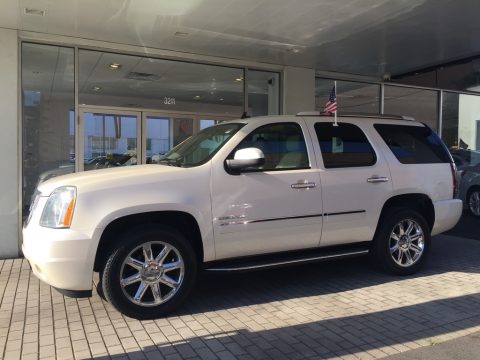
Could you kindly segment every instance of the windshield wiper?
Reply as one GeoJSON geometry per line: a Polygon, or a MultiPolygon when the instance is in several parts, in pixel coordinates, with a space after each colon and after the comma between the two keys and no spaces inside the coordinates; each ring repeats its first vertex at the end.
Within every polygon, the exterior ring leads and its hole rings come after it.
{"type": "Polygon", "coordinates": [[[158,161],[159,164],[165,164],[169,166],[172,166],[181,167],[180,158],[176,159],[171,159],[165,158],[158,161]]]}

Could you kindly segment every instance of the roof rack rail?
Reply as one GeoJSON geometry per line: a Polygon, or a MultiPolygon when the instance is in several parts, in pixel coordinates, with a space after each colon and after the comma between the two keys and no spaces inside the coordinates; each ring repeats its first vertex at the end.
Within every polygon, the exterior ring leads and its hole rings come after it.
{"type": "MultiPolygon", "coordinates": [[[[401,115],[389,114],[381,114],[363,113],[359,112],[357,113],[338,113],[338,116],[345,117],[350,117],[373,118],[377,118],[397,120],[404,120],[415,121],[415,117],[401,115]]],[[[303,111],[305,112],[300,112],[295,115],[297,116],[331,116],[331,115],[323,112],[317,111],[303,111]]]]}

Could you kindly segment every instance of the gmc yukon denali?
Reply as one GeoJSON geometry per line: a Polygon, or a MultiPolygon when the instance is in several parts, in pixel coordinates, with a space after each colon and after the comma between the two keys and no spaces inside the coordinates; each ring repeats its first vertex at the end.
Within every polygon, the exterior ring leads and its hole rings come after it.
{"type": "Polygon", "coordinates": [[[424,124],[397,116],[339,116],[337,125],[330,117],[312,113],[301,113],[296,116],[270,116],[224,122],[201,131],[174,148],[155,164],[98,170],[56,177],[40,184],[23,231],[23,252],[36,276],[65,294],[79,297],[92,295],[92,272],[99,272],[101,292],[112,305],[126,315],[141,319],[159,317],[173,310],[188,295],[199,271],[241,271],[365,254],[369,253],[377,266],[394,274],[404,275],[416,272],[426,260],[431,244],[431,236],[453,228],[462,213],[462,202],[456,198],[456,169],[450,154],[435,132],[424,124]]]}

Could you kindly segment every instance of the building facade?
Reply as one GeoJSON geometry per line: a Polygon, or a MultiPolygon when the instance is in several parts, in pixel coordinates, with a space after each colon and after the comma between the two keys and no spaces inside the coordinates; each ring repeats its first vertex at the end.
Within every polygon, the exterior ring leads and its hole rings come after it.
{"type": "MultiPolygon", "coordinates": [[[[440,69],[430,69],[424,73],[405,74],[391,80],[329,72],[314,68],[289,66],[180,52],[80,38],[36,33],[0,28],[0,104],[3,128],[0,134],[0,148],[3,155],[2,193],[0,204],[0,258],[16,257],[20,254],[21,228],[38,182],[54,176],[112,166],[127,166],[155,162],[161,155],[193,133],[221,121],[238,118],[245,113],[250,116],[288,114],[312,110],[322,110],[333,84],[336,80],[339,112],[360,112],[410,115],[432,127],[442,136],[450,149],[480,150],[480,96],[477,92],[480,83],[475,76],[464,77],[463,84],[431,81],[440,69]]],[[[475,66],[465,69],[465,63],[448,65],[453,75],[456,67],[462,67],[468,75],[476,73],[475,66]]]]}

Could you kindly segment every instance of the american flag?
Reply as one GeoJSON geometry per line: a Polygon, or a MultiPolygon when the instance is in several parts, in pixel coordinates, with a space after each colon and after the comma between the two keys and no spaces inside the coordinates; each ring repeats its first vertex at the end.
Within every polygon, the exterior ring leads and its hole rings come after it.
{"type": "Polygon", "coordinates": [[[330,94],[329,99],[325,105],[324,112],[327,113],[331,114],[337,111],[337,106],[336,91],[336,87],[334,86],[331,91],[330,94]]]}

